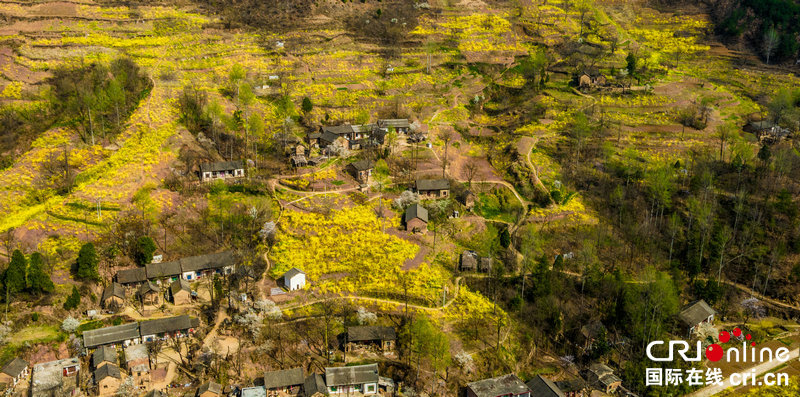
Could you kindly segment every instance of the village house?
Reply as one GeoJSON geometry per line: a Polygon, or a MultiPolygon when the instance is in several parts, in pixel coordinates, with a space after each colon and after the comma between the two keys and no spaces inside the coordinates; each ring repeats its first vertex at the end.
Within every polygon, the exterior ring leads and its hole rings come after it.
{"type": "Polygon", "coordinates": [[[145,265],[147,279],[151,281],[156,281],[160,283],[162,281],[173,281],[178,279],[181,274],[181,266],[179,261],[169,261],[171,262],[152,263],[145,265]]]}
{"type": "Polygon", "coordinates": [[[101,366],[109,364],[117,365],[117,352],[115,348],[110,346],[103,346],[96,349],[92,355],[92,367],[95,369],[99,369],[101,366]]]}
{"type": "Polygon", "coordinates": [[[77,381],[80,370],[80,359],[73,357],[44,363],[40,363],[33,366],[31,386],[31,397],[45,397],[66,395],[70,395],[78,389],[77,381]]]}
{"type": "Polygon", "coordinates": [[[296,396],[301,394],[304,381],[303,369],[300,367],[290,369],[265,372],[263,379],[266,392],[268,397],[296,396]]]}
{"type": "Polygon", "coordinates": [[[127,346],[138,343],[140,335],[139,330],[139,324],[135,322],[116,326],[112,326],[93,330],[88,330],[83,332],[84,349],[95,349],[104,346],[114,346],[118,345],[127,346]]]}
{"type": "Polygon", "coordinates": [[[143,305],[158,305],[160,302],[161,292],[160,288],[150,281],[147,281],[140,286],[138,290],[138,297],[140,301],[143,305]]]}
{"type": "Polygon", "coordinates": [[[377,127],[382,130],[389,132],[393,130],[400,134],[405,134],[409,132],[411,127],[408,119],[379,119],[377,123],[377,127]]]}
{"type": "Polygon", "coordinates": [[[587,395],[589,390],[589,387],[583,379],[579,378],[573,378],[554,382],[556,386],[561,390],[565,397],[583,397],[587,395]]]}
{"type": "Polygon", "coordinates": [[[118,283],[113,282],[104,289],[101,298],[101,304],[104,309],[112,312],[116,312],[123,308],[125,305],[126,296],[124,287],[118,283]]]}
{"type": "Polygon", "coordinates": [[[328,394],[333,395],[352,395],[355,393],[360,393],[364,395],[374,395],[379,393],[378,385],[379,381],[379,374],[377,364],[362,365],[343,367],[325,367],[325,377],[328,394]]]}
{"type": "Polygon", "coordinates": [[[233,251],[227,251],[218,253],[195,256],[180,259],[182,277],[187,280],[191,280],[214,274],[227,275],[232,274],[235,269],[235,257],[233,251]]]}
{"type": "Polygon", "coordinates": [[[263,386],[254,386],[252,387],[246,387],[241,389],[241,397],[267,397],[266,390],[263,386]]]}
{"type": "Polygon", "coordinates": [[[164,339],[176,337],[184,337],[194,333],[194,330],[197,326],[195,321],[187,315],[180,316],[142,321],[139,325],[142,343],[151,342],[160,339],[164,339]]]}
{"type": "Polygon", "coordinates": [[[764,120],[748,123],[744,128],[744,130],[752,133],[763,143],[771,144],[776,143],[791,136],[791,131],[788,129],[780,126],[772,121],[764,120]]]}
{"type": "Polygon", "coordinates": [[[372,178],[372,171],[374,167],[374,163],[370,160],[362,159],[363,160],[356,161],[350,164],[348,164],[346,168],[349,174],[360,184],[365,185],[370,183],[372,178]]]}
{"type": "Polygon", "coordinates": [[[404,214],[404,222],[406,227],[406,231],[425,234],[427,232],[428,212],[425,208],[418,204],[413,204],[407,208],[404,214]]]}
{"type": "Polygon", "coordinates": [[[316,373],[308,376],[305,380],[303,385],[304,397],[322,397],[327,396],[327,387],[321,375],[316,373]]]}
{"type": "Polygon", "coordinates": [[[134,287],[143,283],[147,281],[147,277],[146,268],[142,267],[138,267],[136,268],[128,269],[117,271],[117,272],[114,278],[116,282],[122,285],[130,287],[134,287]]]}
{"type": "Polygon", "coordinates": [[[189,283],[185,280],[181,278],[172,282],[168,290],[169,294],[169,298],[173,304],[178,305],[182,305],[191,303],[192,292],[189,283]]]}
{"type": "Polygon", "coordinates": [[[621,385],[622,381],[619,377],[614,374],[612,369],[606,365],[601,363],[594,363],[589,366],[587,370],[584,371],[584,377],[587,381],[590,384],[597,388],[604,393],[611,394],[615,392],[617,388],[621,385]]]}
{"type": "Polygon", "coordinates": [[[694,302],[681,311],[678,316],[681,321],[688,329],[688,336],[692,336],[699,326],[705,323],[713,323],[716,311],[709,306],[703,299],[694,302]]]}
{"type": "Polygon", "coordinates": [[[585,91],[600,86],[604,86],[607,84],[607,80],[605,76],[600,73],[596,68],[588,68],[583,71],[578,77],[578,86],[581,91],[585,91]]]}
{"type": "Polygon", "coordinates": [[[377,348],[380,352],[387,353],[394,350],[397,337],[396,331],[393,327],[385,326],[353,326],[348,328],[346,332],[340,335],[340,341],[344,347],[344,352],[349,352],[354,348],[377,348]]]}
{"type": "Polygon", "coordinates": [[[419,179],[415,181],[415,189],[422,199],[435,199],[447,197],[449,195],[450,185],[449,180],[445,179],[419,179]]]}
{"type": "Polygon", "coordinates": [[[195,397],[218,397],[222,395],[223,388],[221,384],[211,381],[209,381],[199,386],[195,394],[195,397]]]}
{"type": "Polygon", "coordinates": [[[297,168],[304,167],[308,165],[308,161],[304,155],[291,155],[290,160],[292,167],[297,168]]]}
{"type": "Polygon", "coordinates": [[[221,161],[223,162],[204,163],[200,165],[200,179],[204,182],[211,181],[219,179],[240,178],[245,176],[244,163],[241,161],[221,161]]]}
{"type": "Polygon", "coordinates": [[[537,375],[528,382],[526,384],[530,390],[531,394],[531,397],[565,397],[564,393],[560,390],[556,384],[550,380],[540,375],[537,375]]]}
{"type": "Polygon", "coordinates": [[[17,357],[4,364],[0,370],[0,384],[3,384],[13,389],[19,382],[27,378],[29,371],[29,362],[17,357]]]}
{"type": "Polygon", "coordinates": [[[514,374],[508,374],[502,376],[478,381],[467,384],[466,389],[466,397],[530,397],[530,391],[527,385],[514,374]]]}
{"type": "Polygon", "coordinates": [[[283,278],[284,282],[284,286],[291,291],[298,290],[304,288],[306,281],[306,274],[302,271],[296,268],[292,268],[284,274],[283,278]]]}
{"type": "Polygon", "coordinates": [[[106,364],[95,370],[93,374],[93,379],[99,396],[108,396],[116,394],[122,381],[122,376],[119,367],[113,364],[106,364]]]}
{"type": "Polygon", "coordinates": [[[464,250],[460,256],[459,267],[459,271],[477,271],[487,273],[491,270],[492,262],[492,258],[488,257],[481,257],[476,251],[470,250],[464,250]]]}
{"type": "Polygon", "coordinates": [[[148,388],[151,381],[150,366],[149,357],[146,345],[142,344],[128,346],[124,351],[126,362],[126,366],[132,378],[134,387],[138,390],[144,390],[148,388]]]}

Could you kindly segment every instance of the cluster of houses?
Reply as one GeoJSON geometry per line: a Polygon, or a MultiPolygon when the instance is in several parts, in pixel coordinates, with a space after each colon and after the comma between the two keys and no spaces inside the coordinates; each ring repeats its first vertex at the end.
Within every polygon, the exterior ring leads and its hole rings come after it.
{"type": "Polygon", "coordinates": [[[593,388],[608,394],[616,392],[621,386],[622,380],[613,374],[613,370],[604,364],[596,363],[591,365],[581,374],[583,378],[576,378],[555,382],[545,377],[538,375],[524,383],[516,374],[509,374],[489,379],[485,379],[467,384],[466,397],[572,397],[589,396],[593,388]]]}

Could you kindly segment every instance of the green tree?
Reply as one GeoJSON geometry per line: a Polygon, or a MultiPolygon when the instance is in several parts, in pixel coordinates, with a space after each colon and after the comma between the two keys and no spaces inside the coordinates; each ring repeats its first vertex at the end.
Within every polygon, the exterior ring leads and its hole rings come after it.
{"type": "Polygon", "coordinates": [[[133,257],[135,264],[136,262],[139,266],[143,266],[152,262],[153,255],[157,248],[155,243],[151,237],[147,236],[142,236],[137,239],[133,257]]]}
{"type": "Polygon", "coordinates": [[[43,265],[43,259],[41,254],[35,251],[30,257],[30,261],[27,273],[27,288],[33,293],[50,293],[54,291],[54,285],[50,277],[44,272],[43,265]]]}
{"type": "Polygon", "coordinates": [[[96,281],[100,279],[98,269],[98,257],[93,243],[90,242],[83,245],[80,249],[76,263],[76,275],[77,279],[86,280],[94,280],[96,281]]]}
{"type": "Polygon", "coordinates": [[[629,76],[634,77],[637,71],[637,62],[638,60],[636,56],[633,52],[630,52],[626,57],[626,67],[629,76]]]}
{"type": "Polygon", "coordinates": [[[306,97],[303,98],[301,106],[302,111],[307,114],[313,110],[313,104],[310,98],[306,96],[306,97]]]}
{"type": "Polygon", "coordinates": [[[10,263],[4,274],[3,281],[4,279],[4,285],[8,294],[13,294],[21,291],[25,289],[26,285],[25,277],[27,264],[27,260],[19,249],[13,251],[10,263]]]}
{"type": "Polygon", "coordinates": [[[63,307],[66,310],[70,310],[74,309],[78,307],[80,303],[80,294],[78,290],[77,286],[73,285],[72,293],[70,295],[64,302],[63,307]]]}

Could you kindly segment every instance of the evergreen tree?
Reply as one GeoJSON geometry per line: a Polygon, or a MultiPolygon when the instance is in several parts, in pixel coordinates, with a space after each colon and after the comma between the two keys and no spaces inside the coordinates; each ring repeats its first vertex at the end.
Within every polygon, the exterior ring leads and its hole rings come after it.
{"type": "Polygon", "coordinates": [[[98,257],[93,243],[89,242],[82,246],[79,252],[77,260],[76,277],[83,280],[100,280],[98,269],[98,257]]]}
{"type": "Polygon", "coordinates": [[[73,285],[73,289],[71,294],[63,304],[63,308],[66,310],[71,310],[77,308],[80,303],[80,294],[77,287],[73,285]]]}
{"type": "Polygon", "coordinates": [[[27,264],[25,256],[18,250],[13,250],[11,261],[5,272],[3,280],[7,293],[12,294],[24,290],[26,286],[25,275],[27,264]]]}
{"type": "Polygon", "coordinates": [[[313,104],[310,98],[308,97],[304,97],[302,101],[301,108],[303,112],[304,113],[308,113],[312,111],[313,109],[313,104]]]}
{"type": "Polygon", "coordinates": [[[155,243],[152,238],[147,236],[143,236],[138,238],[136,243],[136,247],[134,251],[134,260],[139,266],[143,266],[150,263],[152,261],[154,252],[156,251],[156,247],[155,243]]]}
{"type": "Polygon", "coordinates": [[[54,291],[54,285],[49,276],[44,272],[42,255],[35,251],[30,257],[30,261],[27,274],[27,282],[28,290],[33,293],[50,293],[54,291]]]}

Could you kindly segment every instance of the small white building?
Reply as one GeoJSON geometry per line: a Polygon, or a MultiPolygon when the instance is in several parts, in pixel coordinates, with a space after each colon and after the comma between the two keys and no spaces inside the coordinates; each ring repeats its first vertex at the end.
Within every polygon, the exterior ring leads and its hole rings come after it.
{"type": "Polygon", "coordinates": [[[296,268],[293,268],[284,274],[284,285],[290,290],[296,290],[301,289],[305,286],[306,282],[306,277],[304,272],[296,268]]]}

